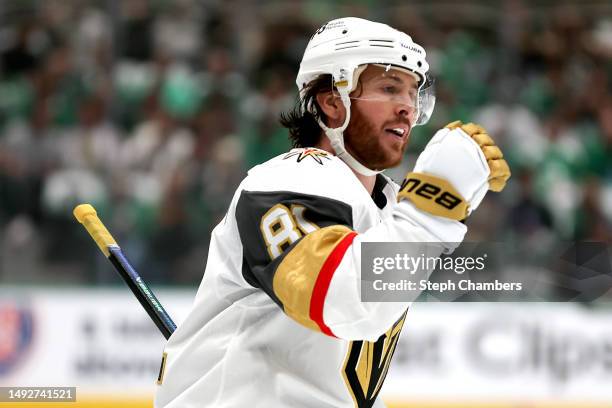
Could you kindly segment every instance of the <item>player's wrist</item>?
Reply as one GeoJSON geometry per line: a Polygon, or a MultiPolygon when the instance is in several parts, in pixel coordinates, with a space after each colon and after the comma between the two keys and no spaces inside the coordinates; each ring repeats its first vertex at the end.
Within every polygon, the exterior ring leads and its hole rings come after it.
{"type": "Polygon", "coordinates": [[[437,216],[416,207],[412,201],[403,198],[395,208],[395,216],[405,219],[422,227],[429,235],[422,237],[422,242],[441,242],[445,248],[445,253],[450,253],[462,242],[467,231],[467,226],[463,223],[453,219],[437,216]]]}

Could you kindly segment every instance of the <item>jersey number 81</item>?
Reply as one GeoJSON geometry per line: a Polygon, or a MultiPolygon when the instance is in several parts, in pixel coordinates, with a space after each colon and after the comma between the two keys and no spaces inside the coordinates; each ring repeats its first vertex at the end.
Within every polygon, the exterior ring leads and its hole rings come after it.
{"type": "Polygon", "coordinates": [[[276,204],[265,213],[261,218],[260,227],[270,258],[274,259],[278,256],[289,246],[303,236],[318,229],[319,227],[305,219],[303,214],[306,209],[303,205],[291,205],[290,208],[282,204],[276,204]]]}

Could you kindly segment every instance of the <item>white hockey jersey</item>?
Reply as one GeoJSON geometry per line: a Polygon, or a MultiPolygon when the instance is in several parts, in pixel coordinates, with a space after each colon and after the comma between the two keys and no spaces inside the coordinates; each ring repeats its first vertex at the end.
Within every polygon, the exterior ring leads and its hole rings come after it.
{"type": "Polygon", "coordinates": [[[405,319],[408,303],[362,303],[360,299],[360,243],[393,241],[430,242],[461,242],[466,231],[462,223],[430,215],[417,209],[408,201],[396,202],[397,185],[380,175],[371,196],[345,163],[331,154],[317,149],[310,148],[292,150],[252,169],[236,191],[226,216],[213,232],[206,270],[191,311],[166,344],[155,400],[155,407],[198,408],[210,407],[225,408],[263,407],[267,408],[384,407],[378,397],[405,319]]]}

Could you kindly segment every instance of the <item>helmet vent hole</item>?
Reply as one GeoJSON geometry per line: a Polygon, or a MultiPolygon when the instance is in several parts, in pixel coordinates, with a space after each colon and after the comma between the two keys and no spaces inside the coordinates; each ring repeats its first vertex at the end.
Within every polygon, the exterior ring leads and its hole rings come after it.
{"type": "Polygon", "coordinates": [[[342,34],[346,34],[348,31],[347,30],[343,30],[342,33],[342,34]]]}
{"type": "Polygon", "coordinates": [[[418,67],[421,67],[422,66],[422,62],[420,61],[418,61],[417,64],[418,67]]]}
{"type": "Polygon", "coordinates": [[[406,55],[402,55],[401,59],[403,60],[401,61],[406,61],[407,60],[407,56],[406,55]]]}

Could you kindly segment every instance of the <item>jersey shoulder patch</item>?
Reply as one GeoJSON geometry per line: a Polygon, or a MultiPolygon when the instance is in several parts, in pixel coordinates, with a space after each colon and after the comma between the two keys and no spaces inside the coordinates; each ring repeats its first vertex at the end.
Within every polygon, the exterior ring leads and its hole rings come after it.
{"type": "Polygon", "coordinates": [[[331,156],[332,156],[329,152],[316,148],[296,148],[285,154],[282,159],[285,160],[294,159],[298,164],[305,160],[312,160],[319,165],[323,165],[327,162],[332,161],[331,156]]]}

